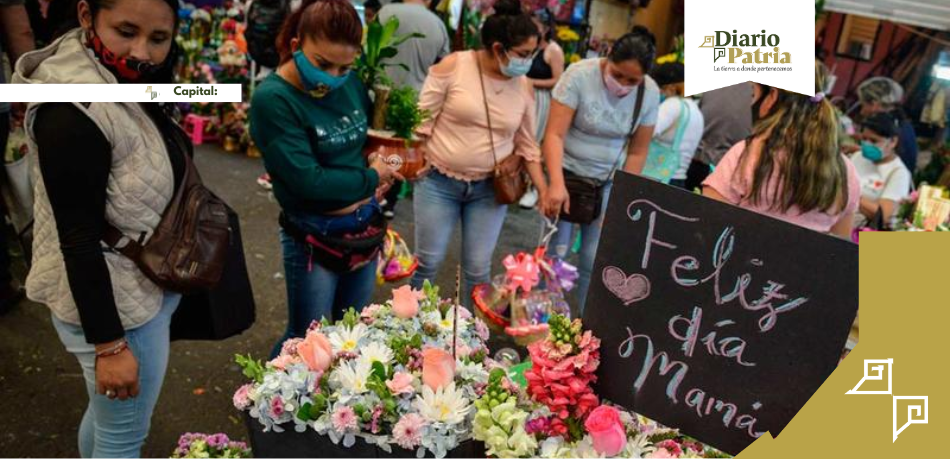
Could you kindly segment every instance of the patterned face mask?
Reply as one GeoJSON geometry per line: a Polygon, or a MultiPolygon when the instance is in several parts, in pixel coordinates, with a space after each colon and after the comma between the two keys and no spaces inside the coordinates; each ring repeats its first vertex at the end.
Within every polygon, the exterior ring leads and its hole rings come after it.
{"type": "Polygon", "coordinates": [[[159,65],[129,57],[120,58],[103,43],[101,39],[94,31],[89,31],[87,40],[87,44],[93,51],[101,64],[117,77],[120,82],[128,82],[132,83],[143,82],[149,82],[168,65],[174,65],[175,53],[171,52],[164,63],[159,65]]]}

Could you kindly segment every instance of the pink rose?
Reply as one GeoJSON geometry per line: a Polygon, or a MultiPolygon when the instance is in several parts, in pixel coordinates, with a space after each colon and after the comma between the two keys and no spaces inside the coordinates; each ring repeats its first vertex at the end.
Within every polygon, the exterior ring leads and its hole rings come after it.
{"type": "Polygon", "coordinates": [[[233,396],[233,403],[235,407],[239,410],[244,410],[248,408],[251,404],[250,395],[249,393],[252,387],[252,384],[245,384],[238,389],[233,396]]]}
{"type": "Polygon", "coordinates": [[[418,313],[419,307],[419,300],[418,293],[413,291],[410,285],[406,285],[397,289],[393,290],[393,298],[392,305],[393,313],[398,317],[402,319],[409,319],[413,317],[418,313]]]}
{"type": "Polygon", "coordinates": [[[449,384],[454,380],[455,364],[455,359],[451,354],[441,349],[435,348],[428,348],[423,351],[423,362],[422,375],[423,383],[434,391],[449,384]]]}
{"type": "Polygon", "coordinates": [[[282,354],[277,357],[268,363],[274,368],[283,371],[287,367],[295,362],[295,358],[293,356],[286,354],[282,354]]]}
{"type": "Polygon", "coordinates": [[[302,343],[298,344],[297,349],[298,354],[304,361],[310,370],[314,371],[325,372],[330,366],[333,360],[333,354],[331,345],[326,336],[319,332],[315,331],[310,331],[302,343]]]}
{"type": "Polygon", "coordinates": [[[627,439],[626,433],[619,416],[619,412],[615,408],[605,405],[601,405],[591,412],[585,423],[585,427],[592,438],[594,448],[596,451],[609,457],[615,456],[621,452],[626,445],[627,439]]]}
{"type": "Polygon", "coordinates": [[[681,446],[677,442],[668,439],[661,442],[656,445],[656,450],[651,457],[654,458],[679,458],[683,453],[681,446]]]}
{"type": "Polygon", "coordinates": [[[394,374],[392,379],[386,382],[387,387],[389,388],[393,395],[397,395],[405,393],[412,393],[413,391],[412,383],[414,378],[410,373],[398,372],[394,374]]]}

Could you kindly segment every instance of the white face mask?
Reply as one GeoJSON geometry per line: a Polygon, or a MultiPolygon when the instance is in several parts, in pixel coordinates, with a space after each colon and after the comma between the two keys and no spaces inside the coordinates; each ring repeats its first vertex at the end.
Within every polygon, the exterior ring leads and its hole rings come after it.
{"type": "Polygon", "coordinates": [[[614,78],[609,72],[605,72],[604,77],[605,85],[608,91],[614,96],[620,98],[626,97],[628,95],[634,90],[635,86],[627,86],[623,85],[614,78]]]}

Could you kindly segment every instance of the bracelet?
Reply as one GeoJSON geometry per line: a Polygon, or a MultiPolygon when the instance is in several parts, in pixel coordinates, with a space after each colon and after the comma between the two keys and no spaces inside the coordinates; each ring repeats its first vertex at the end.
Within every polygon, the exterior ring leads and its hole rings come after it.
{"type": "Polygon", "coordinates": [[[117,355],[128,349],[128,343],[124,338],[117,343],[111,347],[107,349],[100,351],[95,352],[97,358],[105,357],[109,357],[117,355]]]}

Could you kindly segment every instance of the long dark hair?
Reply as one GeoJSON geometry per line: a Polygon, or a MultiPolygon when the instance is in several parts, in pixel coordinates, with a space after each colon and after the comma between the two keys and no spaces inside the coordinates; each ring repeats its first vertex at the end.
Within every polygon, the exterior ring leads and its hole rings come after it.
{"type": "MultiPolygon", "coordinates": [[[[755,124],[739,164],[744,168],[752,159],[749,153],[752,139],[764,137],[764,144],[754,167],[749,200],[754,204],[763,203],[767,196],[776,196],[775,200],[769,204],[772,209],[786,212],[796,206],[803,213],[818,210],[828,213],[832,208],[838,213],[848,205],[848,172],[845,161],[838,149],[838,119],[833,105],[824,97],[815,98],[775,88],[778,92],[778,99],[770,114],[755,124]],[[774,173],[776,177],[774,189],[767,189],[774,173]]],[[[815,60],[815,92],[821,92],[826,85],[828,73],[824,65],[815,60]]],[[[769,92],[764,92],[760,97],[767,97],[769,92]]]]}
{"type": "Polygon", "coordinates": [[[361,47],[363,30],[362,23],[358,13],[348,0],[304,0],[299,8],[286,18],[277,39],[277,46],[281,63],[289,61],[292,57],[291,41],[295,38],[325,39],[331,42],[361,47]]]}

